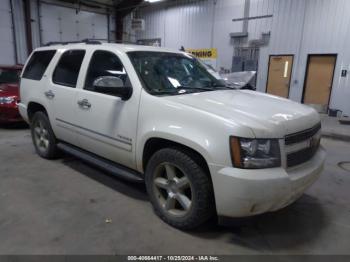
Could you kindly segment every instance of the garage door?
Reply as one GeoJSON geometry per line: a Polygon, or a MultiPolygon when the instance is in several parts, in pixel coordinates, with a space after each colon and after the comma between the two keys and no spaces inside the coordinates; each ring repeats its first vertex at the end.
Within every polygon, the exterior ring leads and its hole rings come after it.
{"type": "Polygon", "coordinates": [[[15,49],[14,49],[12,24],[10,0],[6,0],[1,2],[0,9],[0,47],[1,53],[0,60],[0,64],[11,65],[15,64],[15,49]]]}
{"type": "Polygon", "coordinates": [[[107,15],[99,14],[91,12],[83,11],[76,12],[76,9],[69,8],[43,3],[40,4],[41,23],[41,38],[42,44],[54,41],[75,41],[88,38],[93,39],[108,39],[108,25],[107,27],[108,20],[107,15]]]}

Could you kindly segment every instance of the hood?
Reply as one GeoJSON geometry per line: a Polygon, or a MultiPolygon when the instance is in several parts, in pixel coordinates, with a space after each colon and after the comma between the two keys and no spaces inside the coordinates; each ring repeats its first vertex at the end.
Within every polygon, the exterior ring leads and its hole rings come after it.
{"type": "Polygon", "coordinates": [[[219,91],[205,92],[166,97],[167,100],[194,108],[198,109],[202,111],[222,117],[236,125],[240,125],[251,129],[257,138],[281,138],[288,134],[295,133],[312,127],[321,121],[317,112],[312,108],[290,100],[262,93],[245,90],[223,90],[219,91]]]}
{"type": "Polygon", "coordinates": [[[17,84],[8,83],[4,84],[0,84],[0,95],[1,97],[6,96],[19,96],[19,85],[17,84]]]}

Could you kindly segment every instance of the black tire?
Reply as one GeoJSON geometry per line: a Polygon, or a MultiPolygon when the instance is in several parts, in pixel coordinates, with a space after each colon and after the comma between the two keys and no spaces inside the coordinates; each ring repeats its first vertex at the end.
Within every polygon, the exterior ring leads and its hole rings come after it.
{"type": "Polygon", "coordinates": [[[55,136],[53,132],[47,115],[43,112],[39,111],[34,114],[31,121],[30,126],[33,143],[37,154],[46,159],[54,159],[58,157],[59,153],[59,151],[57,147],[57,141],[55,136]],[[43,130],[46,130],[45,135],[45,139],[46,137],[48,142],[47,145],[45,148],[39,146],[38,143],[38,135],[37,137],[36,132],[35,128],[41,124],[43,128],[43,130]]]}
{"type": "MultiPolygon", "coordinates": [[[[208,174],[203,169],[194,159],[189,152],[181,149],[171,148],[166,148],[158,151],[151,157],[147,165],[145,174],[146,186],[149,197],[156,214],[164,221],[174,227],[184,230],[188,230],[196,228],[208,221],[215,213],[214,197],[212,184],[208,174]],[[160,195],[159,191],[155,190],[156,186],[155,178],[159,173],[159,169],[162,164],[166,165],[171,164],[187,176],[190,184],[191,195],[191,205],[184,215],[178,216],[169,213],[169,211],[165,208],[166,204],[161,205],[160,198],[164,197],[160,195]]],[[[170,192],[166,188],[165,198],[168,198],[167,192],[170,192]]]]}

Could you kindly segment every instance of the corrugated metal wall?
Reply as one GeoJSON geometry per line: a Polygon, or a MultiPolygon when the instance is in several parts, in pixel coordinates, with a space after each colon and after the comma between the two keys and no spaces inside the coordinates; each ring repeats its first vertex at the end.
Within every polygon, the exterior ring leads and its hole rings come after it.
{"type": "Polygon", "coordinates": [[[0,33],[1,37],[0,42],[0,48],[1,52],[0,60],[0,64],[8,65],[12,65],[18,63],[23,63],[27,56],[27,48],[26,43],[24,21],[23,6],[23,2],[18,0],[6,0],[1,3],[0,9],[0,33]]]}
{"type": "Polygon", "coordinates": [[[28,55],[27,44],[26,36],[25,23],[25,19],[23,1],[19,0],[11,0],[13,8],[13,13],[14,17],[13,22],[14,20],[14,31],[16,43],[17,63],[24,64],[26,60],[28,55]]]}
{"type": "Polygon", "coordinates": [[[130,24],[130,15],[125,20],[125,31],[130,35],[126,35],[126,40],[132,41],[136,39],[162,38],[162,46],[178,49],[182,46],[190,48],[203,48],[216,47],[220,50],[218,60],[221,65],[228,68],[231,68],[233,48],[230,44],[229,32],[240,31],[242,27],[242,22],[232,23],[232,18],[242,16],[244,7],[244,0],[230,0],[206,1],[183,0],[179,1],[174,1],[165,4],[151,5],[148,7],[140,9],[138,13],[140,17],[145,19],[145,26],[146,30],[141,32],[132,32],[130,24]]]}
{"type": "Polygon", "coordinates": [[[16,57],[14,45],[13,25],[11,9],[11,4],[10,0],[6,0],[8,1],[3,1],[2,5],[0,7],[0,36],[1,34],[0,43],[0,49],[3,50],[1,56],[0,60],[0,64],[11,64],[15,63],[16,57]]]}
{"type": "MultiPolygon", "coordinates": [[[[290,99],[301,102],[308,54],[327,54],[331,53],[338,54],[337,64],[335,74],[331,98],[330,107],[340,109],[350,115],[350,94],[349,77],[340,78],[341,69],[350,69],[350,50],[348,46],[350,38],[350,19],[348,15],[350,11],[350,0],[251,0],[249,16],[272,15],[274,17],[249,21],[248,31],[250,40],[260,38],[262,33],[272,32],[269,45],[260,49],[259,70],[257,81],[257,89],[264,92],[266,88],[269,55],[276,54],[294,54],[293,70],[290,93],[290,99]]],[[[163,46],[179,49],[182,46],[194,48],[203,48],[214,47],[218,48],[218,67],[231,68],[234,47],[228,35],[233,32],[238,32],[242,30],[242,22],[232,22],[232,18],[240,18],[244,16],[244,0],[214,0],[192,1],[179,0],[166,3],[152,5],[139,9],[136,13],[139,18],[144,18],[146,22],[146,30],[142,32],[131,32],[130,27],[130,20],[131,16],[127,17],[125,25],[126,39],[130,40],[150,38],[161,38],[163,46]]]]}

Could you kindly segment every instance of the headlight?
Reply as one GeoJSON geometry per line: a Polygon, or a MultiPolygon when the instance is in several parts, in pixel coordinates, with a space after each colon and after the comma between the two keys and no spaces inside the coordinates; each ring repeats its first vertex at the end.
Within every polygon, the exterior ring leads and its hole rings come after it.
{"type": "Polygon", "coordinates": [[[231,156],[233,165],[238,168],[253,169],[279,167],[281,164],[280,149],[278,139],[249,139],[243,138],[231,137],[230,142],[231,156]]]}
{"type": "Polygon", "coordinates": [[[0,97],[0,104],[9,104],[13,103],[16,99],[16,97],[12,96],[8,97],[0,97]]]}

